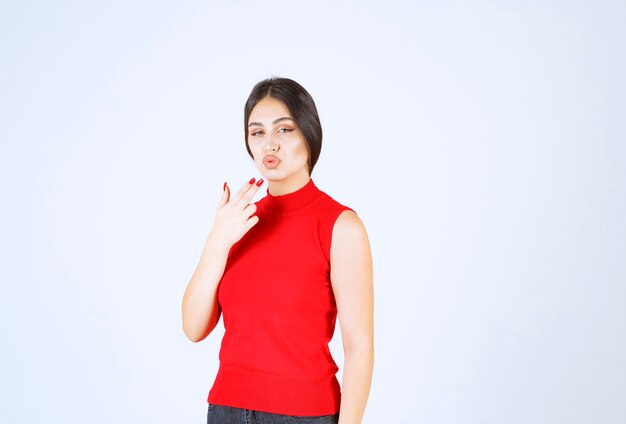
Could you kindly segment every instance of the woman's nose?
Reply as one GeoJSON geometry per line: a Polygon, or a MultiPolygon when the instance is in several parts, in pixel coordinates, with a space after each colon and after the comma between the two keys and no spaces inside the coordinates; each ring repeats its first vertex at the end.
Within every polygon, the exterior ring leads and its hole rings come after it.
{"type": "Polygon", "coordinates": [[[272,135],[269,135],[266,143],[265,150],[275,152],[279,150],[280,148],[279,144],[276,141],[272,135]]]}

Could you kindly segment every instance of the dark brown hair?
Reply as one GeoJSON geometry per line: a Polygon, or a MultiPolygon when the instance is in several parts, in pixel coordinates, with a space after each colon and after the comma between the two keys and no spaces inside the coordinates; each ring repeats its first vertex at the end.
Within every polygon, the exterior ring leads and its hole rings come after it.
{"type": "Polygon", "coordinates": [[[248,123],[251,112],[258,102],[267,96],[283,102],[289,111],[306,143],[308,151],[308,170],[310,175],[320,155],[322,143],[322,128],[315,104],[309,93],[297,82],[287,78],[272,77],[257,83],[253,88],[246,102],[244,110],[244,127],[246,148],[251,158],[253,156],[248,144],[248,123]]]}

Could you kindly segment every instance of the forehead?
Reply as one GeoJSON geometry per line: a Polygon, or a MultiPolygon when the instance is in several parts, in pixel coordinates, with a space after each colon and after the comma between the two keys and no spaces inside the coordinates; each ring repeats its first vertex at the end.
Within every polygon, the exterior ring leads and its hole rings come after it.
{"type": "Polygon", "coordinates": [[[271,97],[265,97],[256,104],[250,113],[249,122],[259,122],[265,124],[271,124],[276,118],[287,117],[293,118],[286,105],[281,101],[271,97]]]}

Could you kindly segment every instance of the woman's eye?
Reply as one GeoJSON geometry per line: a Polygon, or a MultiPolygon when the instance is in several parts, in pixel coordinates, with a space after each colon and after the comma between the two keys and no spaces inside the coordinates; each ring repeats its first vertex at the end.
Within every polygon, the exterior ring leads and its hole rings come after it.
{"type": "Polygon", "coordinates": [[[282,133],[289,132],[293,131],[293,129],[287,128],[282,128],[277,132],[282,133]]]}
{"type": "Polygon", "coordinates": [[[255,131],[250,134],[253,136],[263,135],[261,134],[264,133],[260,130],[256,131],[255,131]]]}

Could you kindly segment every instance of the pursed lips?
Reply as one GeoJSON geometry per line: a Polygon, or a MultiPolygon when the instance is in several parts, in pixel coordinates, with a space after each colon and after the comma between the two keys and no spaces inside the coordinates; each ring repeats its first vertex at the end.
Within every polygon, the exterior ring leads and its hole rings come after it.
{"type": "Polygon", "coordinates": [[[269,164],[278,163],[281,161],[276,156],[272,155],[268,155],[264,157],[263,162],[264,163],[269,164]]]}

